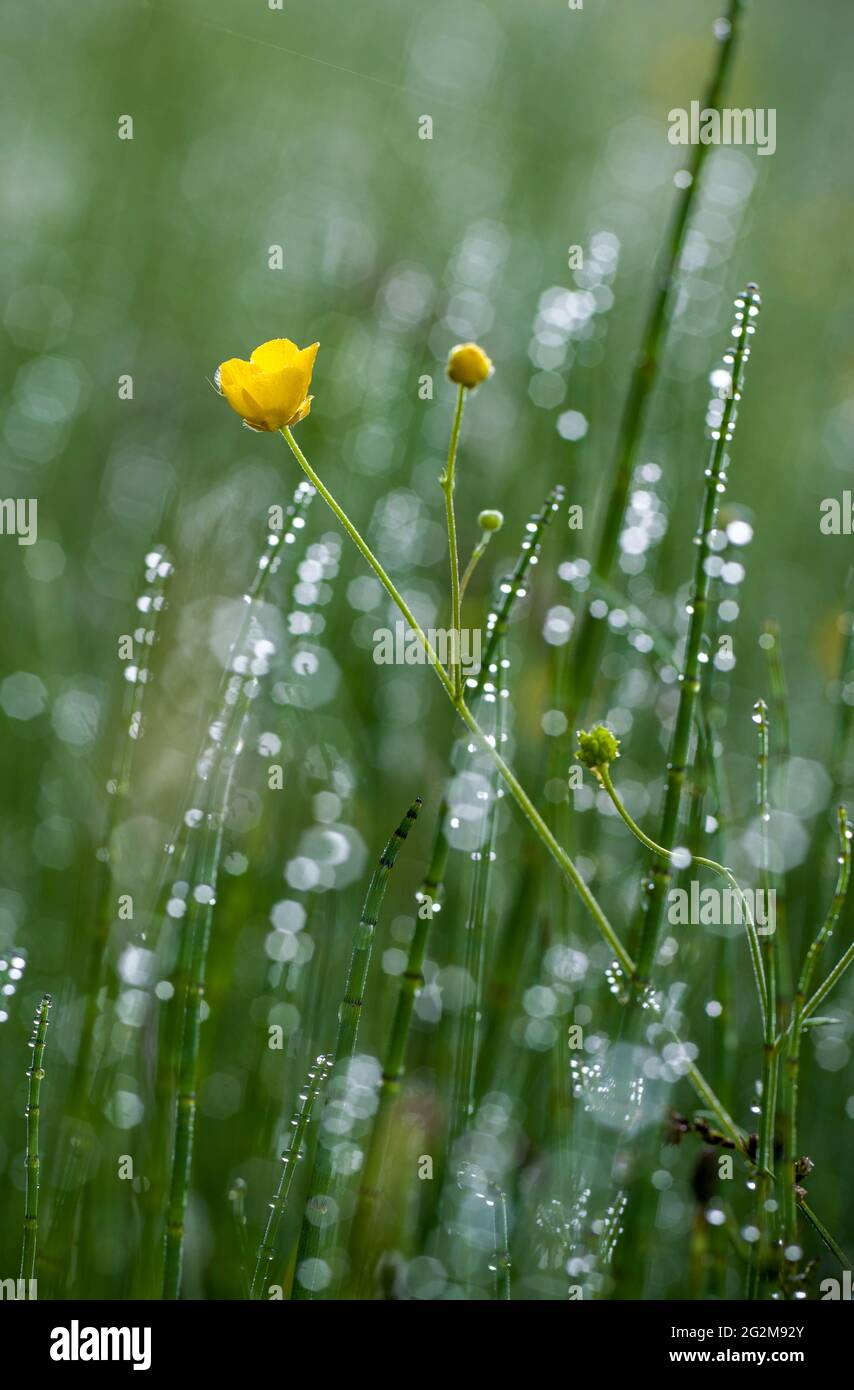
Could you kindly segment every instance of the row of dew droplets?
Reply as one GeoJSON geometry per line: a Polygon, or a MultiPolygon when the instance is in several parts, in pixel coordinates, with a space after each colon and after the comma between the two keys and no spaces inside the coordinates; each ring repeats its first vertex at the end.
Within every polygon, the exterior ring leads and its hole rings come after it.
{"type": "Polygon", "coordinates": [[[0,1023],[6,1022],[10,1014],[7,1005],[18,989],[22,980],[27,963],[26,958],[16,947],[8,955],[0,956],[0,1023]]]}
{"type": "MultiPolygon", "coordinates": [[[[475,1113],[475,1086],[483,997],[486,946],[485,938],[492,868],[496,860],[497,807],[505,792],[496,775],[491,769],[488,775],[478,779],[475,795],[482,806],[476,845],[468,852],[472,865],[471,896],[465,934],[465,967],[470,1000],[462,1011],[456,1087],[454,1137],[459,1138],[475,1113]]],[[[506,655],[505,642],[500,638],[496,659],[490,663],[481,689],[481,700],[489,717],[491,731],[486,734],[488,742],[500,752],[507,741],[505,710],[509,696],[508,681],[509,660],[506,655]]],[[[478,745],[470,741],[465,748],[472,760],[478,753],[478,745]]]]}
{"type": "MultiPolygon", "coordinates": [[[[154,936],[144,924],[123,952],[118,968],[124,987],[132,993],[146,984],[162,1002],[175,999],[179,1007],[168,1012],[160,1026],[163,1030],[156,1085],[165,1095],[173,1089],[182,1032],[181,1010],[191,970],[195,934],[204,953],[216,896],[216,883],[226,813],[237,759],[242,751],[249,711],[274,651],[257,624],[256,611],[270,578],[278,571],[285,546],[294,547],[305,524],[304,513],[315,491],[307,484],[297,487],[292,502],[284,514],[282,531],[269,531],[244,602],[238,626],[218,681],[215,708],[185,796],[176,828],[165,847],[154,895],[154,936]]],[[[168,1140],[169,1106],[164,1102],[147,1134],[147,1163],[161,1164],[168,1140]]],[[[204,1018],[206,1005],[200,1003],[200,1018],[204,1018]]]]}
{"type": "MultiPolygon", "coordinates": [[[[279,570],[286,547],[294,547],[306,523],[305,513],[315,493],[310,484],[302,481],[296,488],[292,502],[285,512],[282,532],[270,529],[257,562],[252,583],[243,596],[243,612],[223,669],[217,699],[217,711],[207,728],[207,741],[196,763],[195,776],[172,838],[165,846],[166,859],[160,892],[176,864],[180,883],[192,832],[206,822],[206,789],[224,748],[233,743],[232,728],[246,702],[257,696],[257,686],[251,683],[267,673],[274,646],[258,629],[256,613],[270,580],[279,570]]],[[[174,899],[183,895],[172,892],[167,909],[168,916],[179,916],[183,913],[174,899]]]]}
{"type": "Polygon", "coordinates": [[[284,545],[293,547],[305,525],[305,512],[315,493],[308,483],[299,483],[286,514],[286,524],[283,534],[271,530],[257,563],[253,583],[243,597],[244,608],[220,681],[218,710],[208,726],[207,739],[196,762],[194,779],[178,832],[166,847],[167,864],[177,864],[178,876],[171,883],[165,909],[167,918],[181,920],[189,913],[180,947],[179,981],[188,969],[197,906],[211,911],[215,905],[223,832],[236,766],[243,749],[252,706],[260,692],[260,680],[268,674],[276,647],[263,632],[256,613],[270,579],[280,569],[284,545]]]}
{"type": "Polygon", "coordinates": [[[96,853],[99,880],[97,891],[96,924],[89,953],[83,987],[86,1005],[80,1053],[75,1073],[75,1092],[79,1100],[80,1089],[87,1084],[93,1060],[103,1056],[111,1011],[115,998],[116,980],[110,972],[105,999],[100,1000],[100,989],[103,984],[108,940],[114,918],[116,882],[112,860],[113,844],[122,814],[129,801],[138,746],[145,734],[144,706],[153,678],[153,653],[157,642],[160,619],[167,606],[168,585],[174,574],[174,567],[165,546],[157,544],[145,556],[142,587],[135,601],[135,609],[142,619],[131,633],[133,651],[123,667],[124,689],[121,735],[114,745],[111,774],[105,786],[108,797],[103,835],[96,853]]]}
{"type": "MultiPolygon", "coordinates": [[[[173,1024],[170,1069],[178,1079],[166,1223],[163,1298],[176,1299],[180,1296],[183,1261],[184,1226],[193,1156],[195,1096],[198,1082],[199,1026],[206,1016],[205,981],[226,821],[231,805],[234,776],[245,742],[252,710],[276,647],[264,633],[258,607],[270,576],[279,569],[278,534],[271,530],[245,601],[238,632],[232,643],[220,685],[221,702],[196,765],[190,800],[183,813],[180,840],[179,878],[173,880],[165,915],[183,921],[179,936],[178,995],[182,1004],[180,1030],[173,1024]]],[[[300,484],[287,514],[290,524],[285,533],[292,548],[303,526],[295,526],[314,493],[300,484]]],[[[175,844],[167,847],[167,856],[175,856],[175,844]]]]}
{"type": "Polygon", "coordinates": [[[305,1156],[305,1141],[314,1106],[331,1070],[334,1060],[332,1054],[319,1054],[310,1069],[304,1086],[297,1099],[297,1107],[290,1121],[291,1131],[289,1143],[281,1155],[282,1167],[276,1192],[268,1204],[269,1212],[264,1233],[258,1249],[256,1263],[250,1287],[250,1299],[263,1297],[262,1290],[274,1258],[279,1228],[286,1208],[297,1165],[305,1156]]]}
{"type": "MultiPolygon", "coordinates": [[[[713,384],[716,388],[709,402],[706,418],[709,437],[712,442],[712,459],[703,476],[714,482],[716,494],[726,493],[729,456],[717,448],[722,436],[725,447],[733,441],[738,415],[738,406],[741,401],[744,376],[751,350],[749,339],[755,332],[755,322],[761,306],[761,299],[756,286],[752,282],[734,302],[735,312],[731,335],[737,344],[723,352],[723,369],[713,374],[713,384]]],[[[705,534],[700,530],[694,537],[694,545],[706,544],[713,551],[716,547],[716,533],[714,525],[705,534]]],[[[716,521],[716,510],[712,520],[716,521]]]]}
{"type": "Polygon", "coordinates": [[[513,571],[499,581],[497,594],[490,607],[486,622],[486,642],[481,669],[477,675],[468,677],[466,685],[472,699],[482,688],[486,674],[495,658],[499,641],[506,632],[515,603],[527,596],[526,579],[528,570],[537,565],[546,529],[552,517],[564,500],[565,490],[560,483],[551,490],[540,510],[531,515],[525,525],[525,532],[513,571]]]}

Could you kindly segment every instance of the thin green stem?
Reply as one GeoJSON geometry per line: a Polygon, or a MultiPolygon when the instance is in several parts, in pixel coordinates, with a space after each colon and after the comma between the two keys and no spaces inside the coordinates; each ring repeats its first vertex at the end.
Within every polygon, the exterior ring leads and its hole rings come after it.
{"type": "Polygon", "coordinates": [[[496,653],[499,642],[507,632],[512,614],[517,602],[525,593],[524,585],[529,568],[537,563],[545,534],[550,521],[564,500],[565,489],[559,484],[551,489],[539,511],[531,516],[525,527],[525,533],[513,571],[500,583],[498,595],[487,620],[486,646],[478,675],[468,679],[467,687],[470,701],[480,692],[496,653]]]}
{"type": "Polygon", "coordinates": [[[228,1196],[239,1254],[240,1266],[240,1279],[244,1298],[248,1295],[248,1284],[246,1246],[246,1214],[245,1210],[246,1188],[245,1180],[237,1177],[231,1187],[228,1196]]]}
{"type": "Polygon", "coordinates": [[[275,1254],[279,1229],[286,1209],[297,1166],[300,1159],[313,1110],[332,1063],[332,1057],[320,1054],[309,1071],[305,1087],[300,1095],[298,1107],[293,1117],[289,1143],[281,1156],[282,1167],[277,1188],[271,1203],[264,1233],[257,1252],[256,1262],[249,1290],[249,1299],[263,1298],[263,1291],[275,1254]]]}
{"type": "Polygon", "coordinates": [[[461,383],[458,387],[458,393],[450,440],[446,469],[440,478],[445,504],[448,534],[451,584],[452,620],[450,651],[450,675],[456,701],[462,697],[462,676],[460,658],[461,625],[460,621],[461,603],[461,594],[454,500],[456,458],[460,433],[466,389],[461,383]]]}
{"type": "Polygon", "coordinates": [[[437,676],[459,715],[481,747],[488,751],[511,793],[528,821],[565,876],[575,889],[616,958],[623,972],[630,978],[636,973],[634,963],[570,857],[560,845],[531,801],[513,772],[484,733],[463,700],[456,697],[452,681],[440,663],[431,644],[393,583],[360,534],[312,468],[293,438],[291,431],[286,428],[282,432],[297,461],[353,541],[417,635],[437,676]]]}
{"type": "Polygon", "coordinates": [[[493,532],[485,531],[476,545],[471,556],[460,581],[459,590],[460,606],[469,582],[479,562],[489,545],[493,532]]]}
{"type": "MultiPolygon", "coordinates": [[[[714,1116],[719,1127],[733,1143],[755,1170],[760,1171],[758,1163],[751,1156],[745,1145],[744,1138],[713,1089],[699,1070],[693,1063],[689,1063],[686,1075],[698,1097],[714,1116]]],[[[851,1264],[844,1252],[806,1202],[801,1202],[800,1206],[805,1215],[844,1269],[852,1269],[851,1264]]],[[[677,1042],[681,1041],[671,1028],[671,1033],[677,1042]]]]}
{"type": "Polygon", "coordinates": [[[818,1234],[839,1262],[843,1269],[854,1272],[851,1262],[843,1250],[807,1203],[802,1201],[799,1206],[818,1234]]]}
{"type": "Polygon", "coordinates": [[[509,1238],[506,1193],[496,1183],[490,1183],[488,1189],[493,1215],[494,1247],[492,1266],[494,1278],[494,1299],[508,1302],[511,1298],[511,1285],[510,1281],[511,1261],[509,1249],[509,1238]]]}
{"type": "Polygon", "coordinates": [[[191,898],[185,930],[190,943],[188,976],[183,1006],[175,1117],[167,1207],[162,1294],[163,1300],[178,1300],[181,1291],[186,1217],[194,1147],[202,1012],[205,999],[206,978],[219,866],[222,852],[225,819],[230,802],[232,785],[248,715],[248,702],[232,744],[217,770],[215,808],[210,814],[201,878],[191,898]]]}
{"type": "MultiPolygon", "coordinates": [[[[763,1034],[758,1155],[759,1174],[756,1185],[756,1222],[760,1235],[752,1248],[748,1284],[748,1296],[754,1299],[760,1296],[763,1266],[770,1252],[775,1224],[774,1214],[768,1212],[768,1202],[774,1177],[774,1145],[779,1053],[775,1044],[776,1022],[776,956],[773,936],[765,935],[762,945],[763,961],[766,984],[767,1010],[763,1034]]],[[[754,704],[752,717],[757,726],[756,789],[756,808],[759,816],[761,852],[761,881],[767,897],[770,887],[768,831],[770,823],[770,811],[768,795],[769,731],[768,709],[763,699],[754,704]]]]}
{"type": "Polygon", "coordinates": [[[299,447],[290,428],[286,426],[281,432],[303,471],[345,530],[370,566],[421,642],[429,661],[450,698],[456,704],[456,697],[453,683],[441,663],[426,634],[418,623],[405,600],[361,535],[313,469],[299,447]]]}
{"type": "MultiPolygon", "coordinates": [[[[698,193],[709,147],[699,143],[694,148],[687,179],[677,199],[655,277],[653,293],[618,430],[612,486],[592,570],[607,583],[614,566],[635,465],[666,342],[672,302],[690,218],[698,193]]],[[[576,630],[571,671],[570,728],[574,728],[582,704],[586,701],[596,672],[606,625],[593,617],[588,604],[576,630]]],[[[719,47],[716,61],[702,103],[702,109],[720,109],[728,76],[732,67],[746,0],[730,0],[725,26],[717,32],[719,47]]]]}
{"type": "Polygon", "coordinates": [[[834,894],[825,919],[806,953],[794,1000],[791,1026],[788,1032],[789,1042],[787,1061],[790,1095],[789,1145],[785,1155],[786,1163],[784,1197],[784,1211],[789,1242],[794,1242],[797,1235],[797,1208],[795,1189],[795,1168],[798,1158],[798,1111],[800,1068],[800,1051],[803,1027],[807,1017],[807,998],[820,954],[836,926],[848,892],[851,869],[851,836],[845,806],[839,806],[837,813],[838,840],[839,844],[837,879],[834,894]]]}
{"type": "MultiPolygon", "coordinates": [[[[736,894],[742,911],[751,956],[764,1035],[767,1024],[768,1005],[766,984],[757,929],[749,904],[740,886],[731,871],[725,866],[702,856],[692,856],[692,863],[708,868],[725,879],[736,894]]],[[[604,765],[596,770],[596,775],[609,796],[620,817],[640,842],[655,855],[673,862],[673,852],[656,843],[641,830],[629,813],[615,787],[608,768],[604,765]]]]}
{"type": "MultiPolygon", "coordinates": [[[[390,875],[400,850],[417,818],[422,802],[417,798],[391,836],[376,865],[364,902],[359,922],[355,932],[343,997],[338,1012],[338,1026],[334,1056],[338,1075],[346,1076],[346,1069],[354,1056],[378,918],[390,875]]],[[[313,1269],[333,1243],[336,1235],[338,1202],[342,1187],[342,1177],[334,1169],[332,1148],[321,1134],[315,1155],[297,1254],[297,1275],[292,1297],[296,1300],[311,1299],[324,1289],[315,1287],[315,1280],[300,1281],[300,1268],[311,1260],[313,1269]]]]}
{"type": "MultiPolygon", "coordinates": [[[[484,967],[486,943],[486,920],[500,797],[497,779],[493,774],[490,790],[491,801],[484,819],[483,834],[472,876],[471,899],[465,930],[465,969],[470,985],[470,995],[461,1012],[456,1059],[453,1112],[451,1127],[452,1140],[459,1139],[470,1123],[475,1110],[478,1045],[483,1009],[484,967]]],[[[499,647],[494,694],[485,696],[495,702],[494,740],[497,746],[503,742],[504,714],[506,703],[506,668],[503,661],[504,648],[502,643],[499,647]]]]}
{"type": "Polygon", "coordinates": [[[424,984],[423,970],[434,913],[438,911],[438,897],[445,875],[449,845],[443,829],[448,805],[443,800],[439,813],[429,869],[416,895],[417,912],[405,970],[401,976],[398,996],[380,1082],[377,1111],[366,1146],[359,1193],[350,1240],[351,1266],[357,1290],[369,1287],[372,1270],[368,1249],[381,1195],[381,1183],[393,1118],[404,1072],[407,1048],[416,999],[424,984]]]}
{"type": "MultiPolygon", "coordinates": [[[[674,844],[679,830],[682,795],[687,769],[691,734],[704,666],[703,644],[708,610],[711,579],[708,563],[721,499],[726,487],[727,451],[733,437],[754,324],[760,302],[756,287],[751,283],[735,301],[736,314],[732,332],[736,345],[723,355],[730,377],[729,389],[721,387],[713,401],[721,416],[712,428],[710,459],[705,472],[705,493],[696,540],[696,554],[692,594],[689,605],[690,618],[676,719],[667,767],[665,802],[659,839],[666,845],[674,844]]],[[[638,972],[641,986],[649,980],[658,948],[664,916],[664,903],[671,874],[654,866],[651,871],[638,958],[638,972]]]]}
{"type": "Polygon", "coordinates": [[[50,1008],[52,1001],[50,994],[44,994],[35,1015],[32,1037],[29,1044],[33,1052],[30,1066],[27,1071],[28,1089],[26,1112],[26,1149],[25,1164],[26,1178],[25,1209],[20,1277],[25,1282],[25,1296],[29,1298],[29,1281],[34,1278],[38,1237],[40,1162],[39,1148],[41,1084],[45,1074],[43,1065],[50,1008]]]}

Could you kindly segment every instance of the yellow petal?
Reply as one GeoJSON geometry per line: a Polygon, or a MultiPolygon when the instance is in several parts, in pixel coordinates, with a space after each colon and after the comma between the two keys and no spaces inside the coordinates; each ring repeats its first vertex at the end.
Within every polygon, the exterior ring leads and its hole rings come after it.
{"type": "Polygon", "coordinates": [[[270,372],[277,371],[286,366],[293,366],[300,354],[300,350],[295,343],[285,338],[271,340],[259,346],[252,352],[250,362],[262,372],[270,372]]]}
{"type": "Polygon", "coordinates": [[[256,374],[247,390],[259,408],[265,425],[269,429],[280,429],[283,425],[288,424],[302,405],[306,397],[304,373],[296,367],[289,367],[276,372],[256,374]]]}
{"type": "Polygon", "coordinates": [[[319,344],[315,343],[302,350],[288,339],[277,339],[261,345],[253,351],[250,362],[231,358],[220,366],[218,374],[219,388],[232,408],[249,424],[258,429],[272,431],[297,422],[305,417],[310,411],[309,385],[319,344]]]}
{"type": "Polygon", "coordinates": [[[255,423],[259,414],[258,404],[250,393],[255,374],[249,363],[240,359],[230,359],[220,365],[218,376],[219,388],[233,410],[243,418],[255,423]]]}
{"type": "Polygon", "coordinates": [[[295,425],[308,416],[310,412],[312,402],[314,398],[313,396],[307,396],[293,417],[288,423],[290,425],[295,425]]]}

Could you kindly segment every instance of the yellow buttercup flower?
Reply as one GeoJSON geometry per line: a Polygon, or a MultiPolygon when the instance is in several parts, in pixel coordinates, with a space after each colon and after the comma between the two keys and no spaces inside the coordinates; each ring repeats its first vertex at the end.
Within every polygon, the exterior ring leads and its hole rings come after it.
{"type": "Polygon", "coordinates": [[[313,398],[308,394],[318,342],[302,350],[288,339],[274,339],[259,346],[252,352],[250,360],[230,359],[220,365],[216,373],[215,384],[230,406],[250,428],[262,431],[277,431],[297,423],[308,416],[313,398]]]}
{"type": "Polygon", "coordinates": [[[494,370],[493,363],[480,346],[474,343],[456,345],[449,354],[447,373],[450,380],[468,389],[473,389],[491,376],[494,370]]]}

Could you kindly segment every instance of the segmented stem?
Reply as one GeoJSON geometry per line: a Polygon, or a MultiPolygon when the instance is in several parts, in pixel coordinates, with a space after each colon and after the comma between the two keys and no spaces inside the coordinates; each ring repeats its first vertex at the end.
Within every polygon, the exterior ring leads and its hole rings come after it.
{"type": "Polygon", "coordinates": [[[25,1166],[26,1178],[25,1209],[20,1276],[26,1283],[27,1296],[29,1296],[29,1281],[34,1278],[38,1235],[40,1164],[39,1144],[41,1084],[45,1074],[43,1065],[50,1008],[52,1001],[51,995],[46,993],[42,998],[35,1015],[32,1035],[29,1045],[33,1053],[28,1073],[28,1091],[26,1111],[26,1145],[25,1166]]]}
{"type": "MultiPolygon", "coordinates": [[[[400,849],[416,820],[422,804],[420,798],[416,798],[392,836],[380,857],[369,886],[354,939],[344,992],[338,1015],[339,1020],[335,1050],[336,1068],[342,1074],[355,1054],[357,1037],[378,917],[390,875],[400,849]]],[[[313,1299],[317,1290],[300,1281],[300,1265],[309,1260],[316,1262],[333,1242],[337,1224],[334,1220],[322,1225],[317,1223],[334,1204],[342,1185],[340,1174],[334,1172],[332,1147],[324,1143],[322,1135],[316,1150],[310,1182],[310,1192],[301,1229],[297,1257],[297,1275],[292,1297],[298,1300],[313,1299]]]]}
{"type": "MultiPolygon", "coordinates": [[[[787,1060],[790,1094],[789,1146],[786,1153],[784,1200],[786,1227],[790,1241],[794,1241],[797,1234],[797,1206],[795,1190],[795,1165],[798,1159],[798,1113],[800,1066],[800,1050],[803,1027],[808,1015],[807,998],[820,955],[837,924],[848,892],[851,870],[851,835],[845,807],[839,806],[837,812],[838,850],[836,887],[826,917],[806,953],[794,1000],[787,1060]]],[[[811,1013],[817,1005],[810,999],[811,1013]]]]}
{"type": "Polygon", "coordinates": [[[381,1182],[395,1108],[403,1076],[410,1030],[417,997],[424,984],[423,968],[434,915],[439,909],[437,900],[445,875],[449,846],[444,830],[448,804],[443,801],[440,807],[429,869],[416,895],[417,911],[405,970],[402,975],[379,1087],[377,1110],[366,1145],[357,1205],[350,1240],[351,1263],[357,1287],[365,1287],[369,1282],[372,1269],[367,1253],[373,1220],[381,1193],[381,1182]]]}
{"type": "MultiPolygon", "coordinates": [[[[773,933],[763,936],[762,949],[766,996],[765,1021],[763,1031],[758,1159],[759,1173],[756,1185],[757,1221],[761,1237],[752,1248],[749,1279],[749,1296],[754,1298],[759,1296],[762,1262],[769,1245],[770,1234],[776,1223],[767,1206],[774,1175],[774,1148],[779,1052],[775,1042],[776,1026],[776,953],[773,933]]],[[[760,840],[762,852],[761,879],[767,902],[770,885],[768,832],[770,821],[768,793],[769,733],[768,709],[763,699],[754,704],[752,717],[757,726],[756,789],[756,803],[760,824],[760,840]]]]}
{"type": "MultiPolygon", "coordinates": [[[[482,839],[478,849],[472,879],[470,904],[465,929],[465,968],[470,994],[461,1012],[455,1074],[453,1112],[451,1133],[452,1141],[460,1137],[472,1119],[475,1107],[479,1032],[483,1009],[483,1002],[486,919],[500,797],[497,777],[493,776],[490,789],[490,804],[484,818],[482,839]]],[[[497,747],[503,742],[507,688],[503,640],[498,647],[498,658],[491,671],[495,681],[485,691],[485,697],[495,702],[494,739],[497,747]]]]}
{"type": "MultiPolygon", "coordinates": [[[[705,494],[697,536],[693,590],[689,605],[690,619],[675,727],[667,767],[665,802],[659,840],[667,848],[676,846],[692,728],[705,656],[703,649],[711,578],[707,562],[712,552],[710,543],[726,481],[727,450],[733,437],[755,318],[759,311],[760,299],[755,285],[749,284],[743,294],[735,300],[735,319],[732,332],[736,345],[725,352],[724,361],[730,372],[730,388],[719,388],[711,404],[711,456],[705,475],[705,494]]],[[[670,871],[654,863],[649,874],[638,964],[639,983],[642,987],[649,979],[659,944],[670,871]]]]}
{"type": "MultiPolygon", "coordinates": [[[[613,479],[593,569],[603,581],[609,582],[615,561],[634,469],[664,349],[685,239],[709,147],[700,142],[694,146],[687,180],[678,196],[655,279],[655,287],[642,334],[640,350],[633,369],[617,437],[613,479]]],[[[573,729],[582,705],[587,700],[597,667],[606,625],[593,618],[588,604],[576,630],[572,660],[569,664],[572,682],[569,723],[573,729]]],[[[716,33],[719,44],[718,55],[701,108],[719,111],[734,57],[746,0],[731,0],[726,19],[716,33]]]]}
{"type": "Polygon", "coordinates": [[[190,945],[188,980],[184,999],[169,1191],[166,1216],[165,1249],[162,1295],[165,1301],[179,1299],[181,1289],[186,1213],[193,1156],[202,1008],[204,1003],[207,967],[225,819],[230,802],[233,779],[249,714],[246,708],[231,751],[224,756],[217,771],[217,796],[213,799],[217,809],[210,813],[207,843],[201,878],[191,898],[185,929],[190,945]],[[204,896],[196,896],[204,888],[204,896]]]}
{"type": "Polygon", "coordinates": [[[263,1237],[259,1246],[249,1292],[250,1299],[260,1298],[274,1258],[279,1229],[286,1209],[297,1165],[303,1153],[303,1146],[314,1107],[332,1064],[333,1058],[321,1053],[308,1073],[306,1085],[300,1094],[297,1109],[291,1121],[292,1128],[289,1142],[281,1157],[282,1168],[274,1197],[271,1203],[263,1237]]]}

